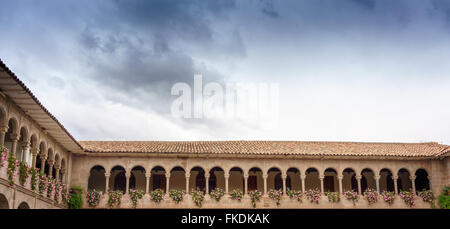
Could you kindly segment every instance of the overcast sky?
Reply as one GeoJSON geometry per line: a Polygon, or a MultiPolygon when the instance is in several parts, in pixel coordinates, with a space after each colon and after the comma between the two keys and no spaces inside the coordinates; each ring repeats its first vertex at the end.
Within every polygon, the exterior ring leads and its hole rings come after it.
{"type": "Polygon", "coordinates": [[[426,0],[377,1],[373,0],[249,1],[150,1],[118,0],[112,1],[2,0],[0,10],[0,58],[7,64],[69,131],[77,140],[289,140],[407,142],[434,141],[450,145],[450,1],[426,0]],[[205,81],[220,82],[236,82],[277,83],[279,87],[279,123],[275,128],[267,129],[236,119],[178,119],[171,116],[170,106],[175,97],[170,94],[171,86],[178,81],[192,84],[193,74],[202,74],[205,81]]]}

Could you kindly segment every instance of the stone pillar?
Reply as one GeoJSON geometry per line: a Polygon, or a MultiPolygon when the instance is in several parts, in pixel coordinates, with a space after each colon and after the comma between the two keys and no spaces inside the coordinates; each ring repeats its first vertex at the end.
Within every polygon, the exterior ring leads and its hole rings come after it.
{"type": "Polygon", "coordinates": [[[305,183],[306,175],[302,174],[300,175],[302,186],[302,192],[305,192],[306,190],[305,183]]]}
{"type": "Polygon", "coordinates": [[[49,166],[49,170],[48,174],[49,172],[48,176],[51,177],[52,177],[53,168],[54,164],[54,160],[53,159],[49,159],[48,162],[49,166]]]}
{"type": "Polygon", "coordinates": [[[361,195],[362,195],[361,182],[362,175],[361,177],[361,175],[357,175],[356,177],[358,186],[358,194],[361,195]]]}
{"type": "Polygon", "coordinates": [[[408,177],[411,179],[412,187],[412,191],[415,195],[416,194],[416,190],[415,183],[416,176],[415,175],[408,177]]]}
{"type": "Polygon", "coordinates": [[[205,189],[205,194],[209,194],[209,177],[210,179],[209,173],[207,176],[205,173],[205,179],[206,185],[205,183],[206,189],[205,187],[206,191],[205,189]]]}
{"type": "Polygon", "coordinates": [[[110,177],[110,173],[106,172],[105,173],[105,181],[106,179],[105,186],[105,193],[108,193],[109,189],[109,183],[110,177]]]}
{"type": "Polygon", "coordinates": [[[170,179],[170,173],[166,173],[166,193],[168,194],[169,193],[170,179]]]}
{"type": "Polygon", "coordinates": [[[4,146],[5,136],[6,132],[7,134],[8,127],[6,126],[2,127],[0,127],[0,145],[3,146],[4,146]]]}
{"type": "Polygon", "coordinates": [[[379,194],[380,192],[380,186],[379,182],[380,180],[380,176],[379,175],[375,175],[375,178],[374,176],[376,183],[376,190],[379,194]]]}
{"type": "Polygon", "coordinates": [[[36,163],[37,156],[39,153],[39,148],[35,147],[37,148],[33,148],[32,151],[32,168],[36,168],[36,165],[37,161],[36,163]]]}
{"type": "Polygon", "coordinates": [[[41,170],[40,172],[43,176],[45,169],[45,164],[47,157],[47,155],[43,155],[39,158],[41,158],[41,170]]]}
{"type": "Polygon", "coordinates": [[[18,142],[20,136],[17,134],[12,134],[11,137],[12,145],[12,149],[10,150],[13,155],[16,155],[17,142],[18,142]]]}
{"type": "Polygon", "coordinates": [[[55,165],[56,182],[58,182],[60,179],[59,172],[60,174],[61,165],[57,164],[58,165],[55,165]]]}
{"type": "Polygon", "coordinates": [[[61,173],[62,177],[61,175],[61,181],[62,183],[66,183],[66,177],[65,179],[66,169],[61,169],[61,173]]]}
{"type": "Polygon", "coordinates": [[[145,193],[147,194],[149,193],[149,189],[150,181],[151,174],[150,172],[146,172],[145,176],[146,180],[145,189],[145,193]]]}
{"type": "Polygon", "coordinates": [[[396,194],[400,193],[398,191],[398,183],[397,185],[398,176],[394,175],[393,177],[394,185],[394,190],[395,194],[396,194]]]}
{"type": "Polygon", "coordinates": [[[248,189],[248,174],[244,174],[244,195],[247,195],[248,189]]]}
{"type": "Polygon", "coordinates": [[[339,194],[342,195],[343,193],[343,189],[342,185],[343,177],[341,174],[339,177],[338,175],[339,189],[339,194]]]}
{"type": "Polygon", "coordinates": [[[189,182],[190,176],[188,175],[186,175],[186,194],[189,194],[189,182]]]}
{"type": "Polygon", "coordinates": [[[30,148],[30,142],[24,142],[23,141],[22,146],[23,149],[21,158],[23,162],[26,162],[24,163],[29,164],[28,161],[29,161],[28,156],[30,148]]]}
{"type": "Polygon", "coordinates": [[[126,172],[125,171],[126,183],[125,194],[128,194],[129,192],[129,183],[131,175],[130,173],[126,172]]]}
{"type": "Polygon", "coordinates": [[[267,196],[268,195],[267,190],[267,183],[268,175],[267,174],[263,174],[263,178],[264,188],[264,196],[267,196]]]}
{"type": "Polygon", "coordinates": [[[228,194],[229,192],[228,188],[229,186],[229,182],[228,184],[229,179],[229,175],[228,174],[224,174],[225,182],[225,194],[228,194]]]}
{"type": "Polygon", "coordinates": [[[320,183],[320,187],[321,195],[324,195],[324,175],[319,175],[320,183]]]}
{"type": "Polygon", "coordinates": [[[282,186],[283,190],[282,191],[285,196],[286,194],[286,184],[287,174],[282,174],[282,178],[283,188],[282,186]]]}

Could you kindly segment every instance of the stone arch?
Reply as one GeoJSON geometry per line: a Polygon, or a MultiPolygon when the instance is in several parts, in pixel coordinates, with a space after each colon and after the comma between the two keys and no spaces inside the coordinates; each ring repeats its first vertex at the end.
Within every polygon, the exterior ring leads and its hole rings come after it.
{"type": "Polygon", "coordinates": [[[19,137],[20,135],[16,148],[16,159],[24,162],[28,162],[29,160],[30,155],[29,151],[26,151],[25,149],[28,145],[30,141],[29,132],[28,128],[26,126],[22,126],[20,129],[19,134],[20,132],[19,137]]]}
{"type": "Polygon", "coordinates": [[[302,190],[301,183],[300,175],[300,171],[298,168],[294,167],[290,167],[286,172],[287,177],[286,178],[286,190],[302,190]]]}
{"type": "Polygon", "coordinates": [[[214,166],[216,167],[211,168],[209,172],[209,188],[208,193],[217,188],[219,188],[223,190],[225,190],[225,170],[218,166],[214,166]]]}
{"type": "Polygon", "coordinates": [[[190,173],[190,178],[189,182],[190,188],[189,186],[189,191],[196,189],[203,191],[206,191],[206,184],[205,171],[202,167],[198,166],[194,166],[196,167],[191,168],[190,173]]]}
{"type": "Polygon", "coordinates": [[[18,207],[18,209],[30,209],[30,206],[28,204],[28,202],[27,204],[24,200],[24,202],[20,203],[18,207]]]}
{"type": "Polygon", "coordinates": [[[9,152],[15,152],[15,150],[13,148],[13,140],[18,140],[17,138],[19,135],[19,125],[17,120],[15,117],[11,117],[8,121],[8,125],[7,123],[8,128],[6,134],[5,133],[4,147],[8,148],[9,150],[9,152]]]}
{"type": "Polygon", "coordinates": [[[164,191],[164,192],[168,192],[168,190],[166,190],[166,184],[167,180],[166,175],[166,171],[164,167],[157,165],[152,168],[150,172],[151,174],[151,180],[150,184],[151,190],[155,190],[160,189],[164,191]]]}
{"type": "Polygon", "coordinates": [[[110,177],[109,186],[109,190],[113,190],[122,191],[124,194],[126,190],[126,171],[124,167],[119,165],[115,166],[110,170],[110,177]]]}
{"type": "Polygon", "coordinates": [[[410,178],[411,174],[409,170],[405,168],[400,168],[402,169],[399,169],[397,174],[398,176],[397,185],[399,193],[401,191],[407,191],[412,190],[412,183],[410,178]]]}
{"type": "Polygon", "coordinates": [[[246,191],[244,189],[244,174],[243,170],[239,167],[232,167],[229,171],[229,191],[231,191],[235,189],[238,189],[242,191],[246,191]]]}
{"type": "Polygon", "coordinates": [[[277,167],[271,167],[267,172],[267,184],[268,190],[272,190],[270,189],[277,190],[281,190],[283,189],[282,170],[281,170],[277,167]]]}
{"type": "Polygon", "coordinates": [[[339,182],[337,177],[338,175],[337,170],[336,170],[333,168],[328,168],[324,170],[324,192],[335,192],[339,191],[339,182]]]}
{"type": "Polygon", "coordinates": [[[305,190],[314,189],[320,190],[320,183],[319,174],[319,170],[313,167],[309,167],[305,172],[306,177],[305,178],[305,190]]]}
{"type": "Polygon", "coordinates": [[[96,190],[105,192],[106,184],[106,177],[105,175],[106,171],[104,167],[100,165],[94,165],[90,170],[89,176],[88,179],[88,185],[87,190],[96,190]]]}
{"type": "Polygon", "coordinates": [[[0,209],[9,209],[9,204],[7,199],[6,196],[0,193],[0,209]]]}
{"type": "Polygon", "coordinates": [[[247,185],[248,191],[257,190],[261,191],[262,192],[264,191],[263,180],[263,170],[258,167],[251,167],[248,172],[248,176],[247,185]]]}
{"type": "Polygon", "coordinates": [[[368,168],[364,168],[361,172],[361,190],[362,194],[369,188],[373,190],[376,190],[376,185],[375,174],[372,169],[368,168]]]}
{"type": "Polygon", "coordinates": [[[395,191],[394,184],[393,176],[392,171],[388,168],[385,168],[381,169],[379,174],[380,176],[380,192],[384,191],[393,192],[395,191]]]}
{"type": "Polygon", "coordinates": [[[170,190],[186,190],[186,173],[185,169],[181,166],[175,166],[170,170],[169,189],[170,190]]]}
{"type": "Polygon", "coordinates": [[[416,170],[415,175],[416,176],[415,183],[415,188],[417,192],[419,192],[425,190],[430,190],[430,182],[428,178],[428,173],[425,169],[421,168],[420,168],[416,170]]]}
{"type": "Polygon", "coordinates": [[[344,193],[346,191],[353,191],[358,192],[358,186],[356,178],[356,173],[354,169],[352,168],[347,168],[342,171],[343,178],[342,183],[344,193]]]}
{"type": "Polygon", "coordinates": [[[145,191],[146,189],[146,176],[145,178],[146,171],[144,167],[139,165],[135,165],[131,170],[130,175],[129,188],[132,189],[140,190],[145,191]]]}

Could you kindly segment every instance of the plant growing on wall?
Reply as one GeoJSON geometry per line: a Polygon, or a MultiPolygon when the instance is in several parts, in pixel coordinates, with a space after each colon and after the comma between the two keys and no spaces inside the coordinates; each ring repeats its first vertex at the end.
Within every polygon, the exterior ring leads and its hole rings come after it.
{"type": "Polygon", "coordinates": [[[430,190],[423,190],[418,193],[418,196],[422,198],[423,201],[429,203],[433,209],[435,207],[434,203],[435,199],[434,193],[430,190]]]}
{"type": "Polygon", "coordinates": [[[243,196],[243,191],[239,189],[235,189],[231,191],[229,195],[230,195],[232,199],[236,200],[241,201],[243,196]]]}
{"type": "Polygon", "coordinates": [[[136,208],[138,200],[142,199],[144,195],[145,192],[143,190],[139,190],[131,189],[130,191],[129,189],[129,194],[130,198],[132,201],[133,207],[136,208]]]}
{"type": "Polygon", "coordinates": [[[365,198],[368,202],[370,206],[371,205],[377,202],[378,201],[379,193],[375,190],[370,188],[366,188],[368,189],[364,192],[364,200],[365,198]]]}
{"type": "Polygon", "coordinates": [[[48,177],[46,178],[47,184],[47,197],[53,200],[54,199],[55,191],[55,182],[53,178],[52,177],[48,177]]]}
{"type": "Polygon", "coordinates": [[[62,203],[64,204],[69,205],[70,199],[70,192],[66,184],[62,184],[61,187],[62,185],[62,203]]]}
{"type": "Polygon", "coordinates": [[[438,202],[441,207],[441,208],[446,209],[450,209],[450,186],[447,186],[442,189],[442,193],[438,198],[438,202]]]}
{"type": "Polygon", "coordinates": [[[253,191],[249,191],[248,193],[250,197],[253,208],[256,208],[256,202],[261,200],[262,195],[261,191],[257,190],[251,190],[253,191]]]}
{"type": "Polygon", "coordinates": [[[110,208],[119,207],[121,204],[121,200],[123,195],[122,191],[118,190],[111,190],[110,189],[109,194],[108,204],[110,208]]]}
{"type": "Polygon", "coordinates": [[[399,194],[400,198],[403,199],[403,200],[408,206],[412,208],[415,207],[415,202],[414,198],[415,194],[411,191],[401,191],[399,194]]]}
{"type": "Polygon", "coordinates": [[[29,176],[30,172],[30,169],[27,164],[22,161],[20,161],[19,164],[19,181],[20,185],[24,186],[24,185],[26,181],[29,176]]]}
{"type": "Polygon", "coordinates": [[[55,182],[55,198],[54,198],[56,202],[57,203],[61,203],[62,199],[62,195],[63,187],[61,182],[59,181],[57,182],[55,182]]]}
{"type": "Polygon", "coordinates": [[[31,186],[31,190],[34,191],[38,188],[37,186],[37,182],[39,182],[39,169],[37,168],[31,168],[30,170],[31,178],[30,182],[31,186]]]}
{"type": "Polygon", "coordinates": [[[13,186],[14,185],[14,181],[17,175],[17,171],[16,171],[19,164],[18,159],[17,161],[14,154],[9,154],[8,159],[8,165],[7,172],[8,176],[9,186],[13,186]]]}
{"type": "Polygon", "coordinates": [[[336,203],[340,201],[340,194],[337,192],[326,192],[326,195],[329,201],[329,202],[336,203]]]}
{"type": "Polygon", "coordinates": [[[98,206],[99,202],[100,202],[100,198],[102,194],[102,192],[94,189],[93,190],[89,190],[86,194],[86,198],[89,206],[91,207],[95,207],[98,206]]]}
{"type": "Polygon", "coordinates": [[[43,196],[45,195],[43,194],[47,192],[47,186],[48,188],[46,178],[47,177],[43,174],[39,173],[39,193],[42,197],[43,196]]]}
{"type": "Polygon", "coordinates": [[[6,148],[2,146],[0,146],[0,167],[4,167],[7,166],[8,160],[8,153],[7,148],[6,148]]]}
{"type": "Polygon", "coordinates": [[[388,203],[390,206],[394,201],[395,197],[395,193],[394,192],[384,191],[381,194],[381,195],[384,201],[388,203]]]}
{"type": "Polygon", "coordinates": [[[302,197],[304,193],[301,191],[296,190],[292,190],[288,189],[287,191],[287,195],[288,195],[290,199],[295,199],[299,202],[302,202],[301,196],[302,197]]]}
{"type": "Polygon", "coordinates": [[[317,189],[311,189],[307,191],[306,191],[305,195],[308,200],[310,200],[311,203],[315,203],[317,204],[319,203],[320,195],[320,191],[317,189]]]}
{"type": "Polygon", "coordinates": [[[224,190],[219,188],[216,188],[210,192],[210,196],[214,199],[217,201],[215,202],[219,202],[220,200],[225,194],[224,190]]]}
{"type": "Polygon", "coordinates": [[[204,199],[204,195],[205,195],[203,191],[196,189],[198,190],[192,190],[192,199],[196,205],[196,206],[201,207],[202,205],[202,203],[204,199]]]}
{"type": "Polygon", "coordinates": [[[355,206],[355,205],[359,198],[359,194],[357,192],[350,190],[349,191],[345,191],[344,194],[344,198],[348,200],[351,200],[354,206],[355,206]]]}
{"type": "Polygon", "coordinates": [[[169,193],[169,197],[171,197],[173,201],[175,201],[177,204],[183,200],[183,196],[185,195],[185,191],[181,190],[171,190],[169,193]]]}
{"type": "Polygon", "coordinates": [[[157,189],[150,192],[150,194],[151,200],[157,203],[161,201],[162,201],[163,197],[163,195],[164,195],[162,190],[161,189],[157,189]]]}
{"type": "Polygon", "coordinates": [[[282,191],[280,190],[270,190],[268,193],[269,198],[270,198],[275,201],[276,201],[277,206],[281,205],[280,204],[281,197],[282,195],[282,191]]]}
{"type": "Polygon", "coordinates": [[[71,209],[80,209],[82,206],[82,197],[83,189],[79,186],[73,185],[70,190],[70,195],[68,203],[68,208],[71,209]]]}

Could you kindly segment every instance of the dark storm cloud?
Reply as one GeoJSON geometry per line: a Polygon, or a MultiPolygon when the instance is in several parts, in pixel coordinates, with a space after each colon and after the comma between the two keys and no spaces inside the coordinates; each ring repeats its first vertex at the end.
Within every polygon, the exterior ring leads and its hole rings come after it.
{"type": "Polygon", "coordinates": [[[275,9],[272,1],[268,0],[260,0],[261,6],[262,4],[262,9],[261,9],[263,13],[270,17],[274,18],[278,18],[279,16],[278,12],[275,9]]]}

